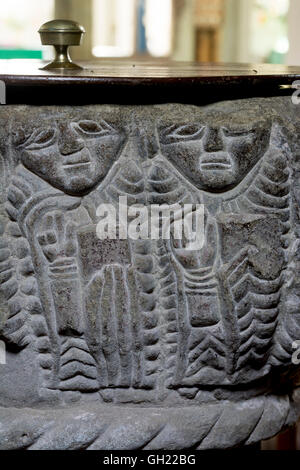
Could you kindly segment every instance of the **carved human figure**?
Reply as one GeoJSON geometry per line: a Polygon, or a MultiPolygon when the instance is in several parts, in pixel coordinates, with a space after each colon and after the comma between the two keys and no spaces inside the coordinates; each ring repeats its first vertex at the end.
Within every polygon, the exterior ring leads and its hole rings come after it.
{"type": "Polygon", "coordinates": [[[121,116],[117,110],[105,119],[99,117],[83,119],[80,112],[71,119],[66,120],[63,113],[54,114],[53,118],[40,123],[40,127],[18,128],[13,140],[19,164],[9,190],[7,211],[28,240],[38,285],[41,309],[46,320],[50,344],[48,349],[41,352],[53,355],[53,361],[46,364],[51,370],[51,380],[46,380],[46,387],[71,392],[92,392],[108,388],[153,388],[153,377],[144,378],[145,371],[142,367],[143,346],[141,337],[137,288],[138,277],[143,284],[143,273],[145,245],[138,250],[142,253],[132,253],[128,241],[98,240],[96,236],[96,209],[101,202],[117,202],[106,191],[107,181],[119,179],[116,191],[131,185],[133,194],[138,192],[140,173],[136,160],[141,158],[139,152],[133,151],[137,136],[132,134],[126,146],[126,126],[119,122],[121,116]],[[123,170],[126,161],[126,175],[123,170]]]}
{"type": "Polygon", "coordinates": [[[283,137],[279,125],[263,118],[263,114],[253,113],[252,109],[236,110],[229,116],[213,109],[207,111],[197,123],[160,124],[160,141],[164,164],[170,169],[170,165],[178,171],[178,179],[182,177],[191,183],[194,201],[204,203],[206,212],[205,245],[199,252],[186,251],[184,240],[173,240],[170,246],[181,273],[191,331],[187,345],[186,371],[182,368],[173,384],[196,386],[200,383],[234,383],[240,381],[243,368],[250,361],[255,369],[249,373],[246,380],[250,382],[267,373],[269,369],[270,350],[278,316],[286,243],[285,236],[287,229],[284,224],[289,216],[288,212],[289,174],[287,170],[290,154],[282,152],[283,137]],[[206,366],[215,369],[212,373],[206,375],[206,366]]]}
{"type": "MultiPolygon", "coordinates": [[[[186,108],[181,120],[176,110],[162,117],[160,107],[140,110],[137,117],[130,108],[83,112],[72,111],[73,117],[54,111],[38,126],[20,127],[13,138],[18,164],[9,187],[7,211],[20,237],[27,242],[38,288],[35,294],[41,304],[39,310],[46,320],[46,334],[50,342],[48,350],[41,341],[40,352],[52,355],[52,361],[43,360],[44,368],[51,372],[51,379],[45,381],[47,388],[71,392],[100,392],[103,400],[167,400],[171,387],[190,400],[206,386],[225,386],[252,382],[267,375],[272,365],[285,359],[272,345],[281,307],[281,294],[285,285],[283,272],[288,268],[289,240],[287,236],[291,214],[289,203],[291,186],[289,168],[290,150],[278,120],[264,119],[260,107],[225,109],[220,105],[204,109],[186,108]],[[96,236],[96,210],[99,204],[109,202],[117,207],[119,196],[127,196],[129,204],[205,204],[205,242],[201,251],[186,250],[186,240],[98,240],[96,236]]],[[[15,317],[16,301],[12,306],[12,323],[15,317]]],[[[14,334],[19,334],[20,323],[16,322],[14,334]]]]}
{"type": "MultiPolygon", "coordinates": [[[[125,139],[125,131],[113,122],[113,115],[109,123],[105,120],[84,119],[80,113],[74,116],[74,120],[65,119],[64,113],[54,114],[53,118],[48,118],[39,125],[29,125],[18,128],[14,136],[14,144],[19,164],[8,194],[8,211],[11,217],[18,225],[24,237],[29,243],[43,311],[46,321],[50,343],[50,352],[53,357],[51,380],[46,386],[71,391],[95,391],[99,389],[97,366],[88,349],[88,325],[91,320],[85,312],[85,285],[81,271],[80,246],[77,230],[79,226],[90,226],[93,222],[86,209],[81,208],[82,196],[89,193],[103,181],[118,159],[125,139]],[[70,361],[70,350],[76,351],[71,365],[70,361]]],[[[105,279],[110,276],[103,262],[98,263],[98,270],[105,279]]]]}

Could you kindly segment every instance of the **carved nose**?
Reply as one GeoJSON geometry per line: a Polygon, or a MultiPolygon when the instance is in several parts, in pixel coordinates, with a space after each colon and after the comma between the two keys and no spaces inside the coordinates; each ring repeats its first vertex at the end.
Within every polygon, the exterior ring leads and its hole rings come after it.
{"type": "Polygon", "coordinates": [[[208,128],[204,136],[204,150],[207,152],[215,152],[223,150],[223,143],[222,138],[220,134],[220,129],[208,128]]]}
{"type": "Polygon", "coordinates": [[[64,155],[69,155],[78,152],[84,148],[84,141],[70,128],[65,127],[60,130],[60,134],[59,149],[61,154],[64,155]]]}

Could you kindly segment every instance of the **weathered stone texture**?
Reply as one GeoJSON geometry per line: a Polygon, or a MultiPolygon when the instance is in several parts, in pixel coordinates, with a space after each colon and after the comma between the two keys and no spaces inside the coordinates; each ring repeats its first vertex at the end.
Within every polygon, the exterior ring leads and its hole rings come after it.
{"type": "Polygon", "coordinates": [[[84,448],[107,449],[137,449],[224,448],[253,443],[273,435],[296,420],[300,410],[296,392],[300,367],[293,363],[294,342],[300,340],[300,226],[299,213],[300,191],[300,111],[288,98],[268,98],[219,103],[205,107],[183,105],[52,107],[4,106],[0,107],[0,234],[0,337],[7,345],[7,364],[0,367],[0,448],[65,449],[84,448]],[[128,204],[205,204],[205,241],[202,250],[189,251],[183,240],[99,240],[96,235],[97,209],[100,204],[110,203],[117,207],[119,196],[127,197],[128,204]]]}

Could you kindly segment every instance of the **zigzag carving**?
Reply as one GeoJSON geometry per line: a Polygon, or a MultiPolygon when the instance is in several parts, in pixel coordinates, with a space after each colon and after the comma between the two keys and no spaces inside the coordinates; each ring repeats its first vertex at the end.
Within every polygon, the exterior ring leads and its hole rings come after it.
{"type": "Polygon", "coordinates": [[[30,249],[28,242],[21,231],[17,222],[19,209],[32,194],[29,184],[16,174],[12,180],[8,190],[7,199],[8,200],[6,208],[11,220],[7,225],[4,235],[1,239],[0,244],[1,248],[0,253],[1,261],[0,266],[1,276],[0,274],[1,292],[8,306],[8,315],[1,333],[6,341],[13,346],[22,348],[29,344],[36,328],[41,336],[45,331],[46,327],[42,315],[42,309],[38,295],[38,289],[34,269],[31,258],[30,249]]]}
{"type": "MultiPolygon", "coordinates": [[[[120,350],[128,348],[128,353],[121,358],[117,344],[118,331],[116,321],[111,321],[110,342],[114,338],[116,356],[113,362],[119,364],[116,370],[117,375],[111,386],[117,387],[124,386],[136,388],[151,389],[155,387],[160,369],[160,343],[161,333],[159,323],[159,315],[156,308],[156,301],[155,268],[151,242],[144,240],[130,241],[131,267],[129,265],[130,259],[127,266],[122,268],[126,271],[126,280],[124,286],[128,298],[126,307],[116,306],[115,318],[124,318],[121,311],[123,307],[128,313],[127,332],[123,339],[124,345],[120,350]],[[123,361],[123,373],[121,373],[121,361],[123,361]]],[[[127,168],[121,169],[109,183],[104,191],[94,199],[94,204],[103,201],[117,205],[121,196],[126,196],[128,205],[137,204],[146,204],[145,177],[143,172],[134,161],[129,161],[127,168]]],[[[115,293],[116,300],[121,292],[115,293]]]]}
{"type": "MultiPolygon", "coordinates": [[[[133,153],[123,166],[123,156],[111,169],[108,177],[87,196],[74,198],[56,189],[20,165],[16,170],[8,188],[6,210],[10,220],[0,241],[0,292],[7,305],[7,316],[1,326],[1,336],[14,347],[21,348],[33,342],[43,371],[42,388],[63,392],[98,392],[105,401],[115,400],[112,389],[134,401],[152,391],[151,399],[164,400],[169,395],[176,396],[175,390],[194,398],[200,389],[211,385],[228,386],[253,381],[267,374],[271,366],[291,363],[291,344],[299,333],[298,289],[299,265],[296,259],[299,250],[298,233],[294,228],[292,217],[292,189],[295,176],[292,172],[290,150],[283,137],[278,137],[274,126],[270,147],[257,165],[239,186],[227,193],[211,193],[199,190],[160,153],[152,159],[133,153]],[[121,196],[126,196],[128,205],[177,205],[205,203],[205,248],[187,255],[183,242],[177,246],[175,240],[129,240],[126,254],[111,262],[95,257],[88,272],[82,262],[86,248],[106,250],[101,244],[82,235],[81,228],[96,222],[96,209],[100,203],[112,203],[116,208],[121,196]],[[80,218],[81,210],[88,212],[88,223],[77,220],[75,226],[75,248],[57,259],[53,255],[54,248],[45,243],[42,227],[49,212],[58,212],[71,218],[75,214],[80,218]],[[279,240],[276,262],[272,264],[272,255],[263,266],[261,240],[265,234],[261,224],[270,222],[274,222],[274,233],[279,240]],[[236,238],[230,231],[235,225],[242,228],[236,238]],[[249,238],[242,233],[249,224],[249,238]],[[72,301],[67,297],[76,291],[72,301]],[[59,301],[65,297],[66,305],[59,301]],[[36,226],[41,232],[34,232],[36,226]]],[[[184,125],[175,136],[178,142],[189,141],[184,125]]]]}
{"type": "MultiPolygon", "coordinates": [[[[171,387],[176,387],[184,385],[193,385],[200,386],[207,381],[206,367],[214,371],[214,380],[224,376],[224,361],[224,336],[221,326],[192,329],[187,314],[186,296],[188,292],[191,297],[197,294],[197,290],[205,290],[202,270],[196,271],[182,270],[172,257],[170,243],[165,243],[167,250],[163,256],[163,243],[159,255],[163,257],[161,263],[167,263],[166,278],[159,276],[161,285],[165,285],[167,279],[169,287],[160,291],[159,299],[165,291],[169,298],[165,303],[170,310],[162,309],[162,318],[172,319],[172,323],[167,323],[168,339],[170,355],[169,354],[167,384],[171,387]],[[195,284],[190,280],[194,279],[195,284]],[[174,377],[174,367],[176,372],[174,377]]],[[[153,204],[161,204],[166,203],[170,205],[179,204],[195,204],[195,197],[182,185],[178,185],[178,180],[163,163],[163,161],[153,163],[149,177],[150,194],[149,201],[153,204]]],[[[201,317],[202,311],[197,313],[201,317]]]]}
{"type": "MultiPolygon", "coordinates": [[[[287,275],[284,271],[274,280],[264,280],[256,275],[249,261],[245,260],[243,269],[240,265],[231,287],[233,296],[236,303],[235,312],[239,334],[239,344],[236,359],[236,375],[234,380],[238,380],[239,375],[245,366],[251,364],[253,369],[262,367],[266,364],[274,363],[273,342],[277,351],[280,340],[276,333],[276,329],[280,337],[284,337],[281,324],[285,315],[281,310],[282,289],[287,275]]],[[[244,194],[234,201],[224,204],[224,211],[234,210],[243,212],[273,215],[279,220],[279,233],[275,235],[280,239],[282,250],[282,257],[287,263],[290,240],[290,223],[291,211],[290,204],[291,174],[289,168],[289,160],[290,156],[287,149],[286,151],[273,149],[273,153],[265,156],[260,170],[250,187],[244,194]]]]}

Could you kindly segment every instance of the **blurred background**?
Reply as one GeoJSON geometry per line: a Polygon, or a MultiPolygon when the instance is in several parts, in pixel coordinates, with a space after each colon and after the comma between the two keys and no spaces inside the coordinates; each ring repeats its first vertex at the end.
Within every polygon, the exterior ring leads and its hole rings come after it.
{"type": "Polygon", "coordinates": [[[87,33],[82,47],[74,49],[73,54],[76,59],[94,60],[105,57],[140,58],[151,61],[159,59],[187,61],[202,61],[274,63],[300,65],[300,29],[297,24],[300,19],[300,0],[294,0],[59,0],[10,0],[1,3],[0,14],[0,58],[44,58],[48,60],[51,49],[41,47],[37,30],[44,22],[54,18],[60,18],[77,20],[85,26],[87,33]]]}
{"type": "MultiPolygon", "coordinates": [[[[170,60],[208,62],[246,62],[300,65],[300,0],[11,0],[1,2],[0,13],[0,59],[29,58],[50,59],[52,55],[51,48],[41,46],[37,31],[43,23],[55,18],[76,20],[83,25],[87,31],[82,47],[73,49],[72,57],[77,60],[90,60],[95,61],[107,58],[152,61],[170,60]]],[[[300,449],[300,426],[291,429],[274,439],[263,443],[263,449],[300,449]]]]}

